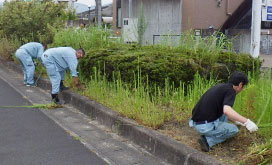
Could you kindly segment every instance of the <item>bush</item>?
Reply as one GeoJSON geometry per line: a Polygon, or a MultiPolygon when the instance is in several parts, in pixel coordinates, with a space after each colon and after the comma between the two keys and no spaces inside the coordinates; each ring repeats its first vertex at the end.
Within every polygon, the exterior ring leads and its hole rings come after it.
{"type": "Polygon", "coordinates": [[[9,40],[6,38],[1,38],[0,41],[0,56],[6,58],[4,59],[13,60],[12,55],[13,53],[14,55],[14,53],[19,46],[20,45],[19,41],[13,40],[9,40]]]}
{"type": "Polygon", "coordinates": [[[8,38],[15,37],[23,43],[32,41],[41,42],[48,42],[46,43],[52,42],[54,34],[54,30],[64,26],[66,22],[63,22],[67,19],[71,12],[65,10],[65,6],[52,2],[48,2],[41,3],[35,0],[30,2],[18,1],[9,1],[11,2],[6,1],[3,8],[0,8],[0,36],[3,35],[7,36],[8,38]]]}
{"type": "Polygon", "coordinates": [[[83,76],[88,79],[93,73],[93,67],[98,68],[103,73],[107,75],[108,80],[113,80],[113,78],[117,76],[113,75],[120,72],[121,78],[124,82],[131,83],[136,82],[139,73],[143,83],[151,82],[164,88],[165,80],[167,79],[176,86],[179,86],[180,82],[184,82],[186,84],[190,83],[194,78],[194,76],[197,72],[201,75],[207,78],[211,77],[211,73],[220,80],[227,80],[230,72],[239,71],[247,73],[248,71],[252,71],[257,68],[259,60],[257,59],[253,59],[250,55],[244,54],[237,54],[229,52],[221,52],[218,54],[209,54],[205,53],[200,49],[194,52],[178,48],[174,48],[158,46],[148,46],[140,47],[133,45],[115,47],[111,46],[88,51],[86,56],[81,60],[79,65],[80,69],[84,74],[83,76]]]}

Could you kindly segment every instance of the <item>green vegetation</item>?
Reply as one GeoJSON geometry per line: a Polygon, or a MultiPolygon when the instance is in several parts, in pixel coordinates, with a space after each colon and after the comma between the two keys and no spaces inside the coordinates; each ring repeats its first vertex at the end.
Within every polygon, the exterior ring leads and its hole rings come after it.
{"type": "Polygon", "coordinates": [[[250,79],[250,82],[248,86],[238,95],[237,96],[237,100],[234,106],[235,109],[240,113],[254,120],[259,127],[258,133],[259,133],[266,137],[267,138],[271,138],[272,136],[272,131],[271,133],[272,125],[272,103],[271,99],[272,89],[272,84],[271,73],[267,73],[263,76],[257,79],[253,78],[250,79]]]}
{"type": "MultiPolygon", "coordinates": [[[[84,48],[87,55],[79,61],[79,78],[86,88],[82,91],[77,92],[113,109],[121,115],[135,120],[140,124],[157,129],[169,122],[180,124],[186,122],[191,115],[192,108],[205,91],[217,83],[225,82],[232,71],[240,71],[248,74],[250,81],[244,91],[238,94],[234,107],[239,113],[248,117],[258,124],[259,128],[258,134],[271,140],[272,115],[272,106],[271,99],[272,87],[271,72],[263,76],[259,74],[260,64],[259,59],[253,59],[249,54],[237,54],[233,52],[231,43],[221,32],[205,38],[195,38],[191,32],[184,33],[176,47],[170,46],[171,40],[166,40],[160,45],[142,46],[138,44],[127,45],[112,39],[109,31],[92,27],[86,29],[64,28],[64,20],[73,19],[73,12],[66,13],[62,6],[49,2],[40,3],[35,1],[31,2],[5,2],[5,7],[0,9],[0,55],[9,59],[13,59],[13,54],[20,45],[26,42],[33,41],[50,43],[50,47],[69,46],[75,49],[84,48]]],[[[264,155],[271,152],[271,141],[256,147],[257,153],[253,146],[251,154],[261,157],[259,163],[265,162],[270,158],[264,155]]],[[[38,76],[46,74],[45,70],[41,65],[37,67],[38,76]]],[[[66,75],[65,84],[74,87],[70,77],[66,75]]],[[[47,105],[33,105],[39,108],[47,105]]]]}
{"type": "Polygon", "coordinates": [[[17,40],[9,39],[6,37],[2,37],[4,38],[0,38],[0,53],[1,57],[5,58],[6,59],[13,60],[13,56],[12,56],[15,52],[18,47],[20,46],[20,42],[17,40]]]}
{"type": "Polygon", "coordinates": [[[55,104],[56,103],[52,103],[50,104],[37,104],[31,105],[17,106],[0,106],[3,108],[35,108],[50,109],[60,108],[63,106],[59,105],[55,104]]]}
{"type": "Polygon", "coordinates": [[[197,72],[203,77],[209,79],[212,73],[217,79],[223,80],[227,80],[230,72],[237,71],[241,71],[247,73],[248,71],[252,72],[254,67],[258,65],[258,61],[248,55],[242,54],[236,55],[238,54],[227,52],[221,52],[217,54],[209,54],[200,50],[195,51],[185,50],[181,47],[175,48],[176,47],[156,46],[146,46],[138,47],[137,45],[121,46],[109,45],[111,46],[95,49],[90,49],[87,54],[82,61],[81,59],[79,66],[81,71],[84,72],[84,76],[87,78],[94,74],[92,69],[94,66],[101,71],[101,73],[105,72],[110,82],[116,73],[120,72],[122,81],[129,83],[134,83],[134,75],[138,73],[138,66],[140,66],[142,81],[146,84],[148,79],[149,83],[154,83],[159,87],[164,88],[166,77],[172,85],[173,82],[176,88],[179,86],[180,82],[190,84],[197,72]]]}
{"type": "Polygon", "coordinates": [[[143,40],[144,34],[148,25],[148,24],[145,17],[144,10],[143,2],[141,2],[139,8],[139,13],[138,17],[137,30],[138,38],[138,42],[141,46],[143,44],[143,40]]]}
{"type": "Polygon", "coordinates": [[[48,43],[52,42],[54,34],[58,29],[63,28],[65,24],[65,20],[74,18],[73,15],[74,15],[73,11],[65,10],[65,7],[63,5],[54,3],[55,2],[46,1],[42,3],[34,0],[30,2],[18,1],[9,1],[11,2],[6,1],[3,8],[0,8],[0,36],[4,36],[8,38],[15,38],[22,43],[30,42],[31,41],[44,42],[48,43]]]}
{"type": "Polygon", "coordinates": [[[67,46],[72,47],[76,49],[80,48],[84,48],[86,50],[94,50],[98,48],[101,48],[106,47],[109,45],[114,45],[116,46],[120,44],[119,42],[110,40],[109,37],[111,36],[110,32],[104,29],[99,29],[96,27],[91,26],[87,29],[74,29],[76,28],[63,29],[59,31],[55,34],[53,43],[49,46],[52,47],[63,46],[67,46]]]}
{"type": "Polygon", "coordinates": [[[250,147],[250,151],[249,153],[244,155],[242,159],[243,159],[241,163],[238,164],[244,165],[251,164],[266,165],[271,164],[272,156],[272,139],[271,139],[266,142],[260,145],[256,145],[256,144],[250,147]]]}

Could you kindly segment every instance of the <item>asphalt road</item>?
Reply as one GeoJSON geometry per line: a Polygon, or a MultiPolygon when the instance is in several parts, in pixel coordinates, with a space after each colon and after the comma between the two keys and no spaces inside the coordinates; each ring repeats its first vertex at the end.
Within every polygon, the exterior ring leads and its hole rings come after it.
{"type": "Polygon", "coordinates": [[[67,133],[53,121],[50,119],[38,109],[34,108],[4,108],[1,106],[12,106],[31,105],[30,103],[0,78],[0,165],[39,165],[43,164],[50,165],[99,165],[107,164],[94,153],[86,148],[78,141],[67,133]]]}

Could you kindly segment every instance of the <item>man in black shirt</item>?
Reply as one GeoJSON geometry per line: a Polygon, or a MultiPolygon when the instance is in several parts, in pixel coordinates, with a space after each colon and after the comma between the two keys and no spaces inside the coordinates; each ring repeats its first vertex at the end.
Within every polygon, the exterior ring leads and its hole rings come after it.
{"type": "Polygon", "coordinates": [[[228,119],[238,125],[246,126],[247,129],[251,132],[257,131],[258,128],[255,123],[248,119],[240,115],[232,109],[235,100],[236,94],[242,91],[243,87],[248,83],[248,78],[244,73],[238,72],[234,72],[230,77],[229,82],[224,84],[219,84],[212,87],[204,93],[198,102],[195,106],[192,112],[192,117],[189,123],[190,126],[195,128],[201,135],[198,141],[201,147],[202,151],[208,152],[212,146],[222,142],[238,133],[238,129],[236,125],[228,123],[228,119]]]}

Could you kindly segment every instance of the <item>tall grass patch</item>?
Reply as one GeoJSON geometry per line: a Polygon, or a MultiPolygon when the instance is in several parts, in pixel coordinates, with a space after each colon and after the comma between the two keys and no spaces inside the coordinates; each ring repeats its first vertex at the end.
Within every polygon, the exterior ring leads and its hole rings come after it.
{"type": "Polygon", "coordinates": [[[4,38],[0,38],[0,56],[4,58],[9,60],[13,60],[15,58],[12,55],[15,53],[16,49],[20,46],[20,42],[18,40],[14,39],[9,39],[6,37],[2,37],[4,38]]]}
{"type": "Polygon", "coordinates": [[[259,128],[258,132],[267,138],[271,138],[272,136],[272,102],[271,98],[272,92],[272,84],[271,73],[265,73],[265,75],[261,76],[257,79],[254,78],[249,76],[250,81],[246,88],[239,94],[237,96],[234,107],[238,112],[247,117],[251,119],[257,124],[259,128]]]}
{"type": "Polygon", "coordinates": [[[121,43],[117,41],[119,40],[112,40],[111,37],[111,32],[106,29],[100,29],[96,27],[92,26],[91,26],[86,29],[71,28],[63,29],[57,32],[54,37],[54,41],[50,46],[50,47],[54,47],[65,46],[72,47],[76,49],[79,48],[83,48],[86,50],[93,50],[99,48],[108,47],[106,46],[113,45],[117,46],[121,43]]]}
{"type": "MultiPolygon", "coordinates": [[[[95,74],[91,76],[89,80],[85,80],[85,89],[82,94],[107,106],[118,112],[121,115],[132,119],[146,126],[151,127],[155,129],[159,127],[163,124],[165,120],[168,120],[169,116],[169,112],[159,108],[153,101],[152,103],[148,90],[143,86],[139,85],[135,88],[132,86],[122,82],[121,77],[120,79],[120,74],[116,74],[112,82],[107,81],[105,74],[101,76],[101,73],[95,68],[93,68],[95,74]]],[[[135,79],[135,85],[141,80],[135,79]]]]}

